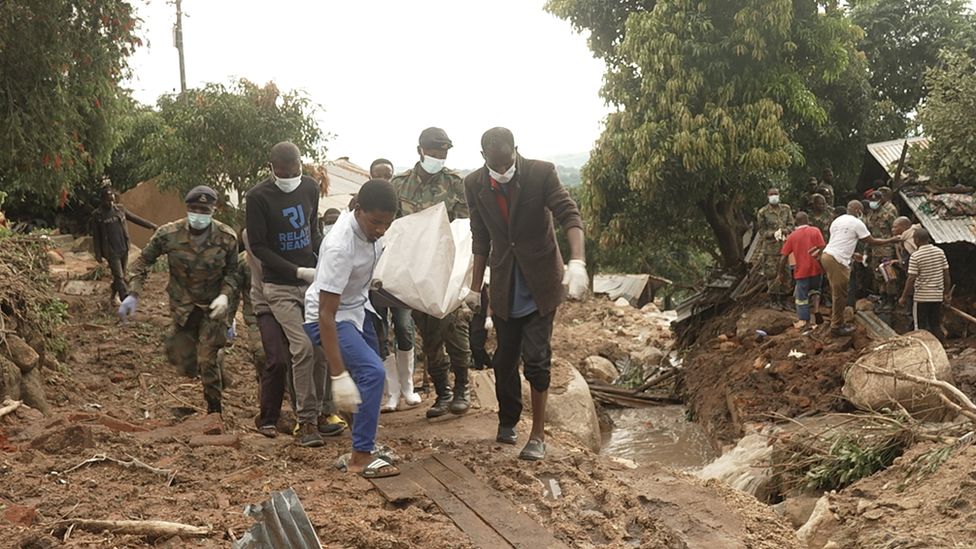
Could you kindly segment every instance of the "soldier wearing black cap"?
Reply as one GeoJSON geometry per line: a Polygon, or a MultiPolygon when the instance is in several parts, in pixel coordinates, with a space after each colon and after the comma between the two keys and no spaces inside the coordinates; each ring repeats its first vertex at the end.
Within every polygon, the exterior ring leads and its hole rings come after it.
{"type": "MultiPolygon", "coordinates": [[[[471,361],[468,318],[456,311],[441,319],[414,311],[414,320],[421,334],[428,372],[437,392],[437,400],[426,414],[428,418],[438,417],[450,412],[456,414],[465,413],[469,407],[468,384],[468,371],[471,361]],[[448,365],[454,373],[455,383],[452,391],[449,380],[448,365]]],[[[443,128],[430,127],[421,132],[417,149],[420,159],[413,168],[395,177],[392,182],[399,196],[399,216],[412,214],[443,202],[447,209],[450,220],[470,217],[461,178],[455,171],[443,167],[449,150],[453,145],[443,128]]],[[[391,364],[386,364],[389,381],[407,375],[412,376],[412,370],[407,374],[391,364]]]]}
{"type": "Polygon", "coordinates": [[[226,344],[228,297],[238,290],[238,254],[236,233],[230,227],[212,218],[218,199],[217,193],[208,186],[197,186],[186,195],[187,217],[164,225],[157,230],[133,266],[129,280],[130,292],[119,308],[119,315],[124,322],[137,311],[138,297],[154,263],[162,254],[167,256],[169,271],[168,291],[173,330],[165,343],[168,359],[186,376],[201,376],[209,413],[222,413],[221,398],[223,381],[217,359],[218,351],[226,344]]]}

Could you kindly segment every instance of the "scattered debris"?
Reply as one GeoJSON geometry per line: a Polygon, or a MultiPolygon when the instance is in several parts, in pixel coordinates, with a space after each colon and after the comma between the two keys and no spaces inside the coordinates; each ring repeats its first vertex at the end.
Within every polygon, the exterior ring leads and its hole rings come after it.
{"type": "Polygon", "coordinates": [[[67,519],[59,522],[55,528],[55,532],[66,532],[69,528],[95,532],[102,532],[107,531],[116,534],[124,534],[144,536],[151,538],[167,538],[176,536],[199,537],[209,536],[212,531],[210,527],[199,527],[172,522],[149,520],[104,520],[82,519],[67,519]]]}
{"type": "Polygon", "coordinates": [[[291,487],[285,490],[273,492],[268,500],[262,503],[249,505],[244,510],[245,515],[257,521],[239,540],[235,540],[232,546],[235,549],[273,549],[286,547],[292,549],[321,549],[321,543],[296,493],[291,487]]]}
{"type": "Polygon", "coordinates": [[[104,454],[97,454],[92,457],[66,470],[63,474],[68,474],[82,467],[95,463],[110,462],[128,469],[135,468],[146,470],[156,475],[166,478],[165,486],[171,486],[175,479],[176,471],[167,469],[163,469],[151,466],[131,456],[129,461],[124,461],[109,457],[104,454]]]}

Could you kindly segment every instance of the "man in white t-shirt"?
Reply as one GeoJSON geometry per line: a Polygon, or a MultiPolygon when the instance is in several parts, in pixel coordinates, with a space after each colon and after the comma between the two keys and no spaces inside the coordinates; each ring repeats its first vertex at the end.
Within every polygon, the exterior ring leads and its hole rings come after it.
{"type": "Polygon", "coordinates": [[[873,237],[860,217],[863,212],[863,204],[857,200],[852,200],[847,207],[847,213],[836,218],[831,224],[829,240],[821,255],[821,262],[830,284],[832,300],[831,335],[836,336],[850,335],[854,331],[853,327],[844,325],[844,309],[846,305],[850,275],[850,267],[858,241],[871,246],[880,246],[900,241],[899,237],[880,239],[873,237]]]}

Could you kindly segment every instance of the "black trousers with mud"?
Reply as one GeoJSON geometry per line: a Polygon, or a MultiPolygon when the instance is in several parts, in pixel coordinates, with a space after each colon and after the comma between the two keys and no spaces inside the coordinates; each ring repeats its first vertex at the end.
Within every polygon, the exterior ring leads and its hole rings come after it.
{"type": "Polygon", "coordinates": [[[543,317],[537,312],[523,318],[504,320],[493,316],[497,337],[497,348],[492,361],[496,384],[496,396],[499,403],[499,425],[503,427],[514,427],[519,421],[523,407],[520,375],[518,366],[520,357],[523,364],[524,376],[534,391],[543,392],[549,389],[552,353],[551,348],[551,339],[555,313],[543,317]]]}
{"type": "Polygon", "coordinates": [[[113,296],[117,295],[120,300],[124,300],[128,295],[126,281],[126,275],[128,256],[109,256],[108,263],[112,277],[112,285],[111,287],[113,296]]]}
{"type": "Polygon", "coordinates": [[[208,405],[208,412],[220,412],[223,382],[217,354],[226,343],[227,326],[224,319],[210,319],[208,312],[196,307],[182,326],[174,323],[172,332],[166,341],[166,350],[169,361],[183,374],[192,377],[200,374],[203,386],[204,397],[208,405]]]}

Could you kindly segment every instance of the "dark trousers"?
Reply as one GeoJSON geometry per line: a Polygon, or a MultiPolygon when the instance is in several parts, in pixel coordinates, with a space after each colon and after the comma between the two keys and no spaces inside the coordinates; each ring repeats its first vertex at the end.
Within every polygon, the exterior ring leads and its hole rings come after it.
{"type": "Polygon", "coordinates": [[[111,287],[113,296],[117,295],[120,300],[124,300],[128,295],[127,286],[125,281],[126,275],[128,256],[113,256],[108,257],[108,263],[112,276],[112,285],[111,287]]]}
{"type": "Polygon", "coordinates": [[[476,368],[484,368],[491,366],[491,357],[486,350],[486,345],[488,336],[488,332],[486,328],[487,314],[489,303],[487,285],[481,293],[481,307],[479,311],[473,315],[469,325],[469,340],[472,358],[476,368]]]}
{"type": "Polygon", "coordinates": [[[260,375],[260,413],[259,422],[261,426],[276,425],[280,416],[284,392],[286,388],[290,363],[290,358],[288,342],[282,328],[271,312],[257,315],[256,319],[266,357],[263,369],[260,375]]]}
{"type": "Polygon", "coordinates": [[[941,326],[941,316],[942,302],[914,302],[914,310],[915,328],[918,330],[924,330],[928,331],[937,337],[940,342],[944,341],[941,326]]]}
{"type": "Polygon", "coordinates": [[[550,372],[552,355],[550,343],[553,327],[554,313],[547,316],[541,316],[537,312],[523,318],[504,320],[493,316],[497,337],[497,348],[492,362],[496,383],[496,394],[499,404],[499,425],[503,427],[513,427],[518,423],[522,411],[521,384],[518,365],[521,358],[526,379],[534,390],[540,392],[548,390],[550,383],[550,372]]]}

